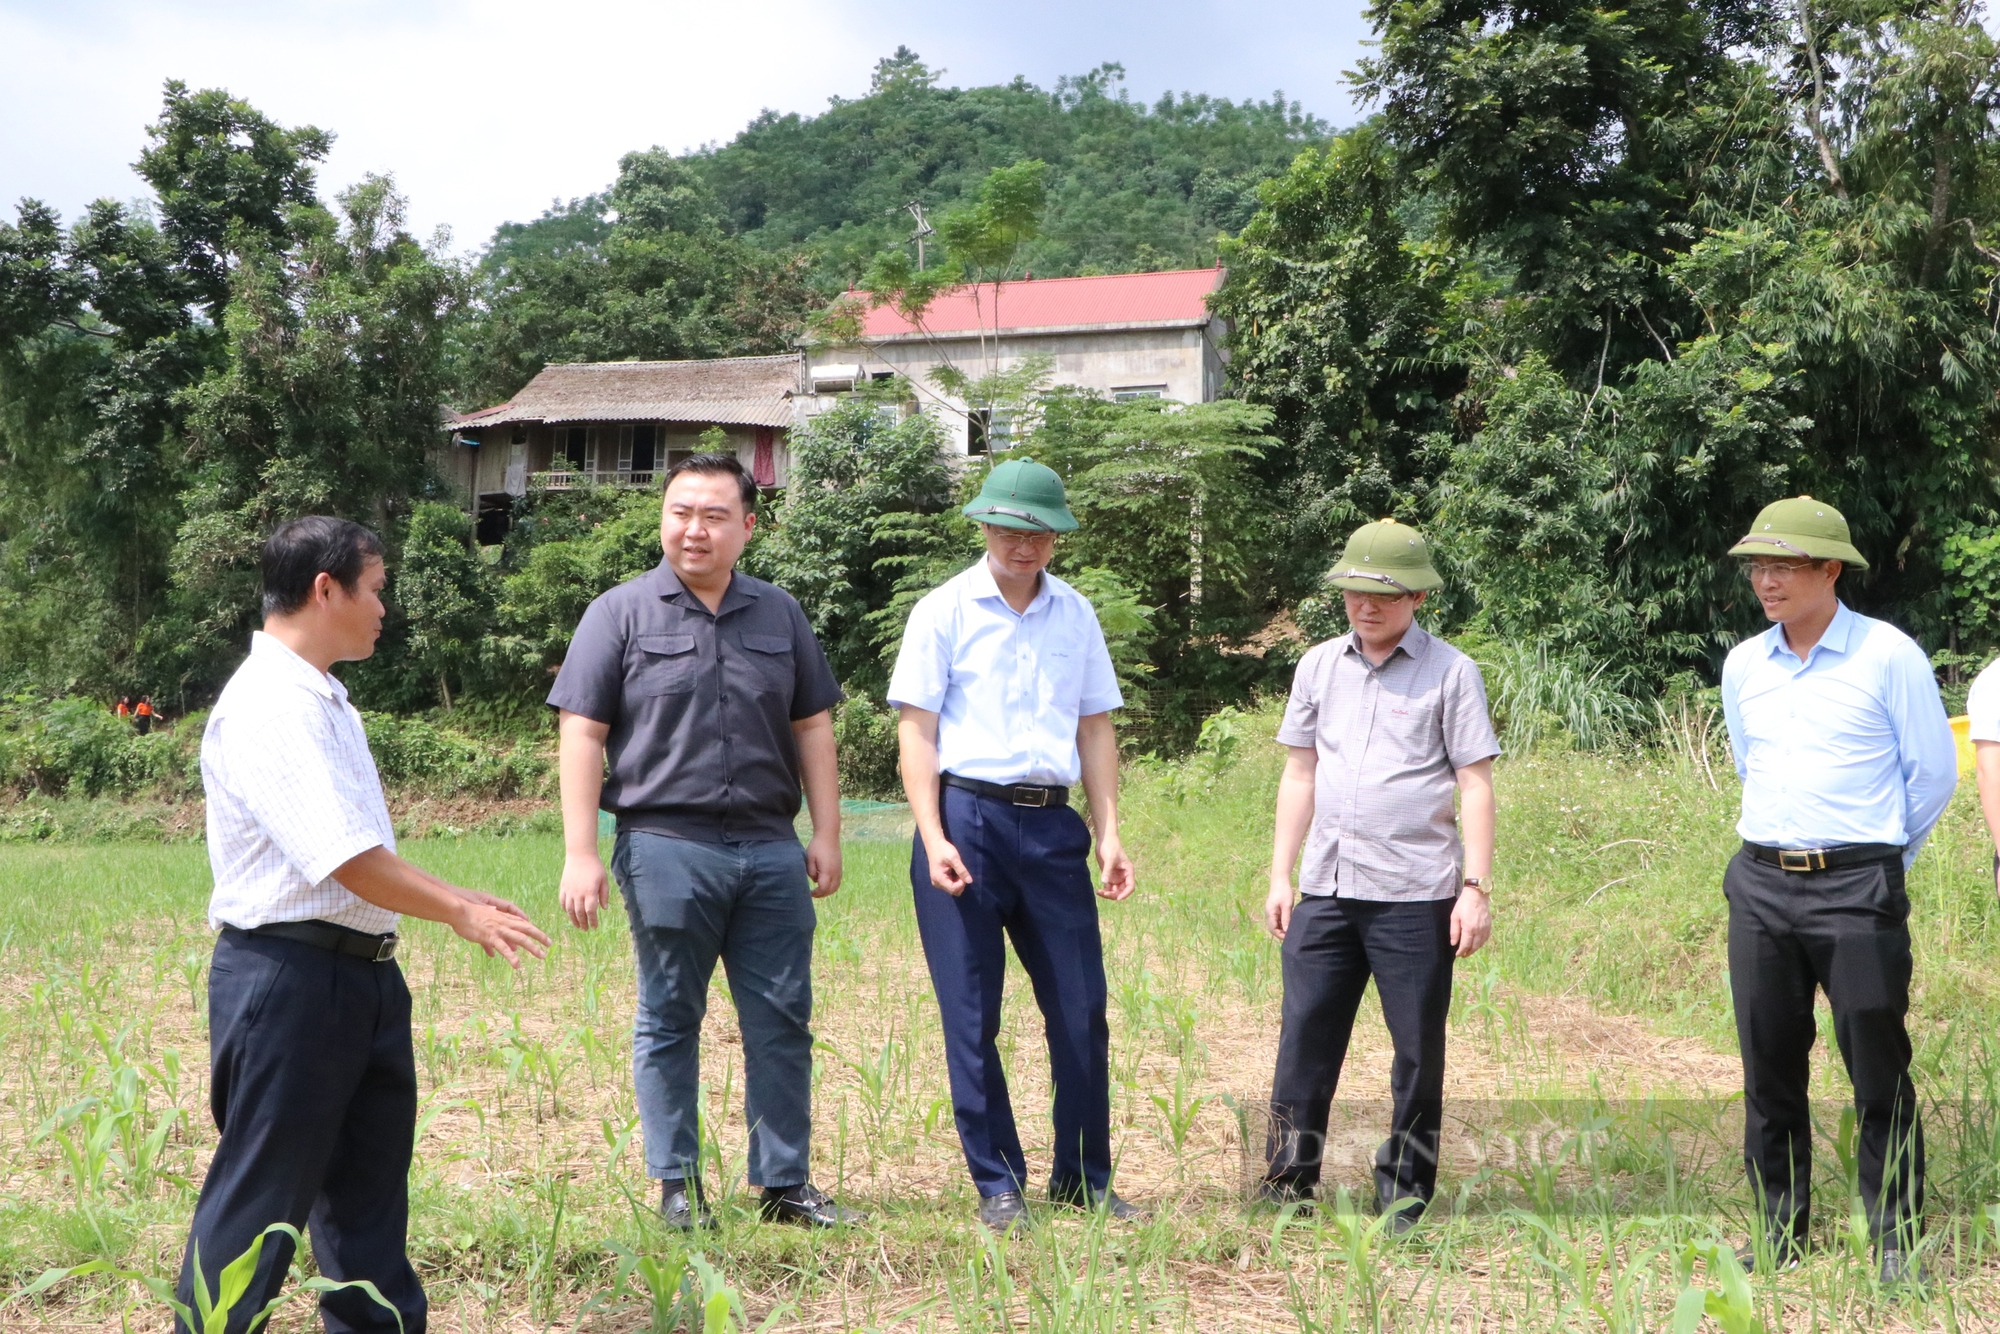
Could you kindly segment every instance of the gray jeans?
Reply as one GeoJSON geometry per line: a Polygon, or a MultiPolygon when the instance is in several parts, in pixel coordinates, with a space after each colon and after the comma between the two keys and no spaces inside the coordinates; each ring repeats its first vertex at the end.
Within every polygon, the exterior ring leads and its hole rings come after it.
{"type": "Polygon", "coordinates": [[[633,938],[639,993],[634,1032],[634,1079],[649,1176],[670,1181],[700,1175],[699,1041],[714,964],[721,958],[740,1023],[745,1063],[745,1114],[750,1127],[747,1176],[753,1186],[784,1188],[808,1181],[812,1044],[810,954],[816,921],[802,846],[794,839],[726,844],[691,841],[642,831],[620,831],[611,865],[624,897],[633,938]]]}

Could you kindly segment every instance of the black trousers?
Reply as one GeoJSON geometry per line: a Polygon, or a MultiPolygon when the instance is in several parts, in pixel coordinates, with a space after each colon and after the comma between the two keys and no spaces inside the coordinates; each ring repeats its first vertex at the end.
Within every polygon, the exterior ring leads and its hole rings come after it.
{"type": "Polygon", "coordinates": [[[1450,918],[1455,901],[1383,902],[1308,895],[1295,906],[1282,950],[1284,989],[1281,1032],[1271,1100],[1272,1128],[1267,1148],[1267,1179],[1305,1189],[1318,1183],[1331,1104],[1366,983],[1373,976],[1393,1045],[1391,1134],[1377,1152],[1374,1172],[1378,1201],[1385,1205],[1412,1197],[1427,1204],[1435,1190],[1442,1111],[1446,1034],[1455,952],[1450,943],[1450,918]]]}
{"type": "MultiPolygon", "coordinates": [[[[340,955],[312,944],[223,930],[210,970],[211,1107],[221,1135],[196,1205],[178,1296],[192,1310],[195,1254],[211,1294],[221,1270],[245,1251],[265,1227],[280,1221],[308,1230],[320,1273],[334,1280],[369,1279],[401,1313],[405,1334],[424,1334],[428,1312],[424,1291],[406,1256],[407,1180],[413,1149],[417,1095],[410,1022],[410,996],[398,965],[340,955]]],[[[254,1278],[227,1326],[235,1334],[281,1289],[294,1250],[289,1239],[278,1233],[266,1240],[254,1278]]],[[[396,1317],[357,1288],[323,1296],[320,1315],[331,1334],[396,1330],[396,1317]]]]}
{"type": "Polygon", "coordinates": [[[1817,872],[1789,873],[1738,852],[1725,871],[1724,890],[1729,902],[1729,968],[1744,1073],[1746,1170],[1771,1234],[1803,1243],[1809,1221],[1812,1133],[1808,1096],[1809,1056],[1817,1035],[1813,1007],[1816,988],[1824,988],[1833,1014],[1835,1037],[1856,1097],[1859,1185],[1873,1234],[1879,1240],[1892,1230],[1912,1245],[1921,1227],[1925,1145],[1909,1066],[1912,1049],[1905,1025],[1912,968],[1904,874],[1900,859],[1817,872]]]}

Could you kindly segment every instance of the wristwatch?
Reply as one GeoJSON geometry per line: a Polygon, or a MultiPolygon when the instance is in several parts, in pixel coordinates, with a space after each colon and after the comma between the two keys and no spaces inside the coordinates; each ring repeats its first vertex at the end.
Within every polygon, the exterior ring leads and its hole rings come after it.
{"type": "Polygon", "coordinates": [[[1480,890],[1490,894],[1490,877],[1478,877],[1466,876],[1462,882],[1462,888],[1480,890]]]}

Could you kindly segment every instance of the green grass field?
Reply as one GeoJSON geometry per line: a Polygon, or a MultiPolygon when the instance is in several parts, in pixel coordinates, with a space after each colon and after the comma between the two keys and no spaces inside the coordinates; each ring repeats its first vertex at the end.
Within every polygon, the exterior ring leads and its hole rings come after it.
{"type": "MultiPolygon", "coordinates": [[[[1367,1210],[1370,1154],[1387,1121],[1388,1043],[1371,1000],[1357,1029],[1329,1154],[1328,1195],[1343,1184],[1365,1207],[1304,1220],[1244,1208],[1245,1142],[1257,1150],[1278,1022],[1278,952],[1257,926],[1278,759],[1268,713],[1251,718],[1238,760],[1132,767],[1126,813],[1141,891],[1103,910],[1112,992],[1114,1117],[1121,1192],[1154,1207],[1153,1222],[1129,1228],[1058,1214],[1004,1244],[979,1232],[951,1121],[936,1017],[908,905],[907,852],[890,811],[854,821],[844,890],[819,908],[815,1176],[873,1218],[834,1236],[760,1225],[742,1179],[741,1052],[719,974],[702,1058],[721,1231],[703,1240],[690,1288],[719,1295],[708,1328],[1137,1330],[1226,1329],[1654,1330],[1708,1297],[1711,1328],[2000,1330],[2000,909],[1985,870],[1991,849],[1967,785],[1914,872],[1917,1080],[1931,1119],[1930,1296],[1889,1300],[1876,1290],[1847,1224],[1837,1103],[1847,1092],[1825,1028],[1816,1075],[1825,1098],[1814,1255],[1802,1269],[1737,1290],[1701,1248],[1745,1233],[1719,872],[1733,847],[1734,778],[1697,749],[1616,756],[1547,753],[1501,765],[1502,835],[1494,944],[1457,975],[1441,1205],[1409,1239],[1390,1241],[1367,1210]]],[[[646,1278],[672,1283],[677,1241],[654,1224],[639,1157],[627,1051],[633,988],[621,916],[593,935],[557,924],[558,840],[525,835],[413,841],[404,851],[444,877],[517,897],[558,939],[549,960],[515,974],[426,923],[410,924],[407,960],[423,1094],[411,1242],[440,1330],[653,1329],[646,1278]]],[[[206,859],[200,844],[0,847],[0,1291],[15,1292],[47,1269],[103,1259],[152,1275],[172,1273],[212,1134],[206,1107],[206,859]]],[[[113,1329],[140,1287],[93,1276],[0,1308],[0,1329],[113,1329]]],[[[1031,997],[1015,985],[1005,1035],[1031,1168],[1047,1170],[1047,1064],[1031,997]]],[[[304,1302],[285,1308],[274,1329],[313,1327],[304,1302]]],[[[149,1298],[130,1327],[165,1328],[149,1298]]]]}

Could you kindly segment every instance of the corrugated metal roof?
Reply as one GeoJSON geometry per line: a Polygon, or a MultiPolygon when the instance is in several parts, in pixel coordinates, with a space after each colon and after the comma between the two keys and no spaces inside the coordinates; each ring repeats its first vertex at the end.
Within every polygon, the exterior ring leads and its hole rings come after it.
{"type": "MultiPolygon", "coordinates": [[[[1216,268],[1152,273],[1052,279],[1030,279],[949,289],[937,298],[925,314],[922,330],[933,334],[1087,326],[1202,324],[1210,319],[1205,298],[1221,284],[1225,270],[1216,268]]],[[[892,307],[880,306],[867,310],[862,323],[863,338],[886,338],[920,331],[892,307]]],[[[848,293],[851,298],[866,302],[866,293],[848,293]]]]}
{"type": "Polygon", "coordinates": [[[798,388],[799,360],[793,353],[773,356],[678,361],[579,363],[547,366],[506,404],[453,418],[451,428],[464,429],[523,422],[641,421],[694,422],[789,427],[794,421],[791,399],[798,388]]]}

